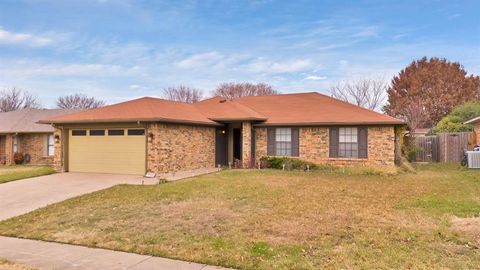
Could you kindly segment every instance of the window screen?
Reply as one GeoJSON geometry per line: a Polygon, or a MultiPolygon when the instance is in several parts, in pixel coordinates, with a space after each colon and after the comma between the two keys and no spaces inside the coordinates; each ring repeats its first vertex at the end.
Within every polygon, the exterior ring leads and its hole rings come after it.
{"type": "Polygon", "coordinates": [[[124,130],[122,129],[111,129],[113,130],[108,130],[108,135],[111,136],[123,136],[124,134],[124,130]]]}
{"type": "Polygon", "coordinates": [[[292,154],[292,132],[291,128],[276,128],[275,131],[275,154],[278,156],[291,156],[292,154]]]}
{"type": "Polygon", "coordinates": [[[48,135],[47,142],[47,155],[49,156],[53,156],[54,154],[54,135],[52,134],[50,135],[48,135]]]}
{"type": "Polygon", "coordinates": [[[17,136],[13,136],[13,152],[16,153],[18,152],[18,138],[17,136]]]}
{"type": "Polygon", "coordinates": [[[131,136],[138,136],[145,135],[145,130],[143,129],[129,129],[128,131],[128,135],[131,136]]]}
{"type": "Polygon", "coordinates": [[[72,130],[72,136],[86,136],[87,132],[86,130],[72,130]]]}
{"type": "Polygon", "coordinates": [[[346,128],[339,128],[339,148],[338,155],[339,157],[350,158],[358,158],[358,129],[355,127],[348,127],[346,128]]]}
{"type": "Polygon", "coordinates": [[[89,132],[90,136],[104,136],[105,134],[105,130],[90,130],[89,132]]]}

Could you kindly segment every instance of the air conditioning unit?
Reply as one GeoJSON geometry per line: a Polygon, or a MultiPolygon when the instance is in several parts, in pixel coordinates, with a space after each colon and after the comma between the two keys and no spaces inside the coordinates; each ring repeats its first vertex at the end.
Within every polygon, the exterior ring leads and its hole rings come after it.
{"type": "Polygon", "coordinates": [[[479,169],[480,167],[480,151],[467,151],[468,168],[477,169],[479,169]]]}

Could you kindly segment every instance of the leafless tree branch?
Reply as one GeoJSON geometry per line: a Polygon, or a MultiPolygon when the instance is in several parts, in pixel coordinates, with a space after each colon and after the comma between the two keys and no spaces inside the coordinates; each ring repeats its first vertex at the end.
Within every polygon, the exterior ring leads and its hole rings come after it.
{"type": "Polygon", "coordinates": [[[69,109],[89,109],[101,107],[105,106],[105,101],[103,100],[97,99],[93,97],[89,97],[83,94],[75,93],[77,94],[68,95],[60,97],[57,99],[56,104],[58,108],[69,109]]]}
{"type": "Polygon", "coordinates": [[[385,80],[381,79],[362,79],[358,80],[344,82],[341,82],[331,87],[330,91],[333,97],[368,109],[373,110],[379,111],[386,99],[386,92],[388,88],[388,84],[385,80]]]}
{"type": "Polygon", "coordinates": [[[5,89],[0,92],[0,112],[5,112],[28,108],[39,108],[40,104],[37,97],[27,91],[23,90],[13,87],[14,88],[5,89]]]}
{"type": "Polygon", "coordinates": [[[222,96],[229,99],[233,99],[245,96],[257,96],[278,94],[278,91],[274,90],[273,87],[267,84],[263,83],[254,84],[245,82],[245,83],[221,83],[213,93],[214,96],[222,96]]]}
{"type": "Polygon", "coordinates": [[[171,86],[164,89],[163,90],[163,97],[166,99],[174,101],[190,103],[195,103],[201,100],[202,98],[202,93],[200,90],[186,86],[182,85],[178,85],[180,86],[171,86]]]}

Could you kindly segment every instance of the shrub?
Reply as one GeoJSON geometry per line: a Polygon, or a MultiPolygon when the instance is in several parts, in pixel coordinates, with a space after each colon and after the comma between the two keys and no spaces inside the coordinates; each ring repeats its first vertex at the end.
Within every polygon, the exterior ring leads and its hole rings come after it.
{"type": "Polygon", "coordinates": [[[407,155],[407,159],[409,162],[413,162],[416,161],[416,157],[417,153],[419,153],[423,151],[423,148],[419,147],[412,147],[409,151],[407,155]]]}
{"type": "Polygon", "coordinates": [[[468,125],[462,124],[466,121],[476,117],[480,115],[480,102],[468,102],[459,106],[454,109],[446,116],[439,121],[435,127],[434,130],[435,133],[450,132],[460,132],[473,131],[473,125],[468,125]]]}
{"type": "Polygon", "coordinates": [[[264,168],[283,169],[284,164],[285,166],[285,170],[307,170],[307,167],[312,170],[317,169],[318,165],[314,163],[305,161],[299,159],[284,157],[262,157],[260,160],[261,167],[264,168]]]}
{"type": "Polygon", "coordinates": [[[15,164],[22,164],[24,161],[24,157],[22,153],[17,152],[15,153],[14,154],[14,160],[15,164]]]}

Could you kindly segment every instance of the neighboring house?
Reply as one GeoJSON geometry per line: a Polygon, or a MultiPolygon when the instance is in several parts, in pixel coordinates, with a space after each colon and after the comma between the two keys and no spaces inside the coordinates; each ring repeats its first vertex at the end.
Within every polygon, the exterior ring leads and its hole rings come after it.
{"type": "Polygon", "coordinates": [[[140,174],[147,172],[163,173],[207,167],[222,166],[238,161],[245,167],[254,167],[262,156],[287,156],[318,163],[342,165],[394,166],[396,150],[396,128],[404,123],[397,119],[346,103],[318,93],[302,93],[239,98],[232,100],[216,97],[193,104],[182,103],[147,97],[95,109],[49,119],[41,122],[55,124],[55,167],[62,171],[140,174]]]}
{"type": "Polygon", "coordinates": [[[463,123],[469,125],[473,125],[474,129],[475,137],[475,141],[474,145],[479,145],[480,143],[480,117],[476,117],[476,118],[471,119],[463,123]]]}
{"type": "Polygon", "coordinates": [[[39,120],[63,115],[69,113],[78,112],[78,110],[55,109],[51,110],[47,109],[24,109],[20,110],[0,113],[0,164],[5,164],[9,165],[14,164],[13,155],[17,152],[30,157],[29,164],[53,164],[54,148],[54,139],[53,134],[54,130],[53,126],[37,123],[39,120]]]}
{"type": "Polygon", "coordinates": [[[427,134],[429,134],[431,130],[430,128],[418,128],[414,129],[411,133],[412,137],[420,137],[427,136],[427,134]]]}

